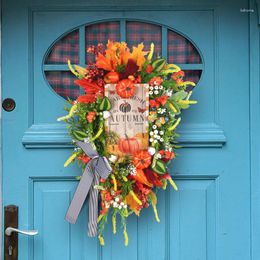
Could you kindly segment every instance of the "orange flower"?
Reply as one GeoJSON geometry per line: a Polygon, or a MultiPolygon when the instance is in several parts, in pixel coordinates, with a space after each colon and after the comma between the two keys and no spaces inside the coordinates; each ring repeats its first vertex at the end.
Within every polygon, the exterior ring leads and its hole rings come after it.
{"type": "Polygon", "coordinates": [[[172,76],[173,79],[176,80],[180,78],[183,78],[185,75],[184,71],[180,70],[180,71],[173,73],[172,76]]]}
{"type": "Polygon", "coordinates": [[[107,49],[105,51],[105,55],[99,53],[96,58],[96,66],[103,69],[107,71],[116,71],[118,65],[126,65],[130,59],[133,59],[138,67],[140,71],[142,67],[145,61],[146,61],[145,56],[148,53],[143,51],[144,45],[140,43],[137,47],[133,47],[133,51],[131,53],[125,42],[118,42],[108,41],[107,45],[107,49]]]}
{"type": "Polygon", "coordinates": [[[96,114],[96,112],[95,111],[92,111],[88,112],[88,114],[86,116],[87,121],[90,123],[92,123],[95,118],[96,114]]]}
{"type": "Polygon", "coordinates": [[[166,103],[168,99],[168,96],[164,95],[158,98],[156,98],[156,101],[160,103],[160,104],[164,106],[166,103]]]}
{"type": "Polygon", "coordinates": [[[90,161],[90,157],[89,157],[86,155],[80,155],[76,158],[81,161],[85,164],[86,164],[90,161]]]}
{"type": "Polygon", "coordinates": [[[105,75],[104,80],[106,83],[117,83],[119,80],[119,74],[117,72],[111,71],[105,75]]]}
{"type": "Polygon", "coordinates": [[[96,96],[92,94],[87,94],[85,95],[80,96],[77,98],[77,102],[82,103],[94,103],[96,100],[96,96]]]}
{"type": "Polygon", "coordinates": [[[148,64],[145,70],[145,72],[149,74],[153,72],[153,66],[150,64],[148,64]]]}
{"type": "Polygon", "coordinates": [[[175,156],[174,152],[164,150],[160,150],[159,152],[163,159],[162,160],[166,162],[174,158],[175,158],[175,156]]]}
{"type": "Polygon", "coordinates": [[[160,84],[164,81],[163,80],[161,77],[157,76],[158,77],[153,77],[149,82],[150,86],[151,86],[158,85],[156,86],[162,85],[160,84]]]}
{"type": "Polygon", "coordinates": [[[129,48],[128,48],[126,43],[124,42],[120,43],[116,43],[118,44],[119,62],[120,66],[122,64],[127,64],[128,60],[130,59],[131,55],[129,48]]]}
{"type": "Polygon", "coordinates": [[[139,68],[139,70],[141,70],[143,65],[144,64],[146,60],[144,56],[149,52],[144,52],[143,50],[144,46],[142,42],[140,45],[139,43],[137,47],[133,47],[133,50],[131,56],[132,58],[136,63],[139,68]]]}
{"type": "Polygon", "coordinates": [[[104,56],[103,54],[99,53],[97,57],[96,58],[96,67],[99,68],[103,69],[107,71],[112,71],[113,69],[113,64],[111,59],[104,56]]]}
{"type": "Polygon", "coordinates": [[[130,57],[130,53],[129,48],[128,49],[126,43],[122,42],[123,43],[118,42],[108,41],[107,45],[107,49],[105,51],[105,55],[99,53],[96,59],[96,65],[98,68],[102,68],[107,71],[111,71],[116,70],[118,65],[124,64],[125,65],[130,57]]]}
{"type": "Polygon", "coordinates": [[[144,169],[148,167],[151,163],[151,156],[147,151],[143,150],[144,151],[140,151],[134,154],[133,161],[134,166],[138,169],[144,169]]]}

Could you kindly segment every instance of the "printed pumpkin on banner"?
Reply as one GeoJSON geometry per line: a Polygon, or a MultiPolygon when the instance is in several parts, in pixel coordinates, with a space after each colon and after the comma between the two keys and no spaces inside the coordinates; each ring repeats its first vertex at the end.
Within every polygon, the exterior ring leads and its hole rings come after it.
{"type": "Polygon", "coordinates": [[[150,206],[154,212],[156,221],[160,222],[159,216],[156,205],[160,201],[157,201],[156,191],[161,188],[165,190],[169,182],[177,192],[178,189],[169,172],[167,167],[170,161],[175,158],[176,142],[176,129],[181,120],[181,110],[197,102],[190,100],[192,92],[191,87],[195,86],[194,82],[184,81],[184,72],[176,65],[167,63],[165,59],[158,57],[153,58],[154,46],[152,42],[150,52],[145,52],[143,44],[133,47],[132,51],[128,48],[126,43],[108,41],[106,48],[101,44],[88,48],[88,52],[95,54],[96,62],[84,68],[68,63],[71,72],[78,78],[75,83],[84,89],[84,94],[73,101],[69,100],[70,108],[66,108],[69,114],[57,120],[67,122],[69,133],[77,147],[65,163],[65,167],[75,160],[79,162],[83,169],[83,173],[66,215],[66,219],[71,223],[76,223],[79,213],[89,192],[89,236],[98,236],[101,246],[105,243],[103,235],[109,213],[112,217],[113,233],[117,232],[117,216],[119,216],[123,225],[123,234],[125,241],[125,245],[128,245],[128,236],[126,226],[127,217],[132,213],[140,215],[141,210],[150,206]]]}

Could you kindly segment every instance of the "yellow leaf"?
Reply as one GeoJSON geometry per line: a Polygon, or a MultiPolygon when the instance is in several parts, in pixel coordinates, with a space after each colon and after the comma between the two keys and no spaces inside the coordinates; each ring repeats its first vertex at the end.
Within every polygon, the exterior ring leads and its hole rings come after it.
{"type": "Polygon", "coordinates": [[[78,73],[78,74],[80,77],[84,77],[88,74],[88,70],[87,69],[77,65],[74,65],[75,68],[78,73]]]}

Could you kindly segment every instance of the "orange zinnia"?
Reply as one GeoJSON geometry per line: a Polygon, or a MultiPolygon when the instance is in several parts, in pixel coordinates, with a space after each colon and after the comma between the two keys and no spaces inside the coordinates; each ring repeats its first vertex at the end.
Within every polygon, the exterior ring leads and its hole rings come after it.
{"type": "Polygon", "coordinates": [[[143,150],[144,151],[140,151],[134,154],[133,162],[134,166],[138,169],[144,169],[148,167],[151,163],[151,156],[147,151],[143,150]]]}

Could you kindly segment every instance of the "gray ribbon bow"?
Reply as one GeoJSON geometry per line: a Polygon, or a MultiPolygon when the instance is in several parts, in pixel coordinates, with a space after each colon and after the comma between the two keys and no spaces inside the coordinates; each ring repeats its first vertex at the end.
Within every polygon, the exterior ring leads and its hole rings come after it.
{"type": "Polygon", "coordinates": [[[98,208],[98,190],[94,188],[99,182],[100,177],[106,180],[112,169],[108,162],[107,158],[99,155],[96,150],[94,150],[91,144],[87,142],[78,142],[76,143],[91,159],[86,166],[85,170],[82,175],[81,179],[72,200],[67,212],[65,218],[69,223],[75,224],[77,220],[79,214],[89,192],[89,211],[88,234],[89,236],[93,237],[97,235],[97,230],[98,208]]]}

